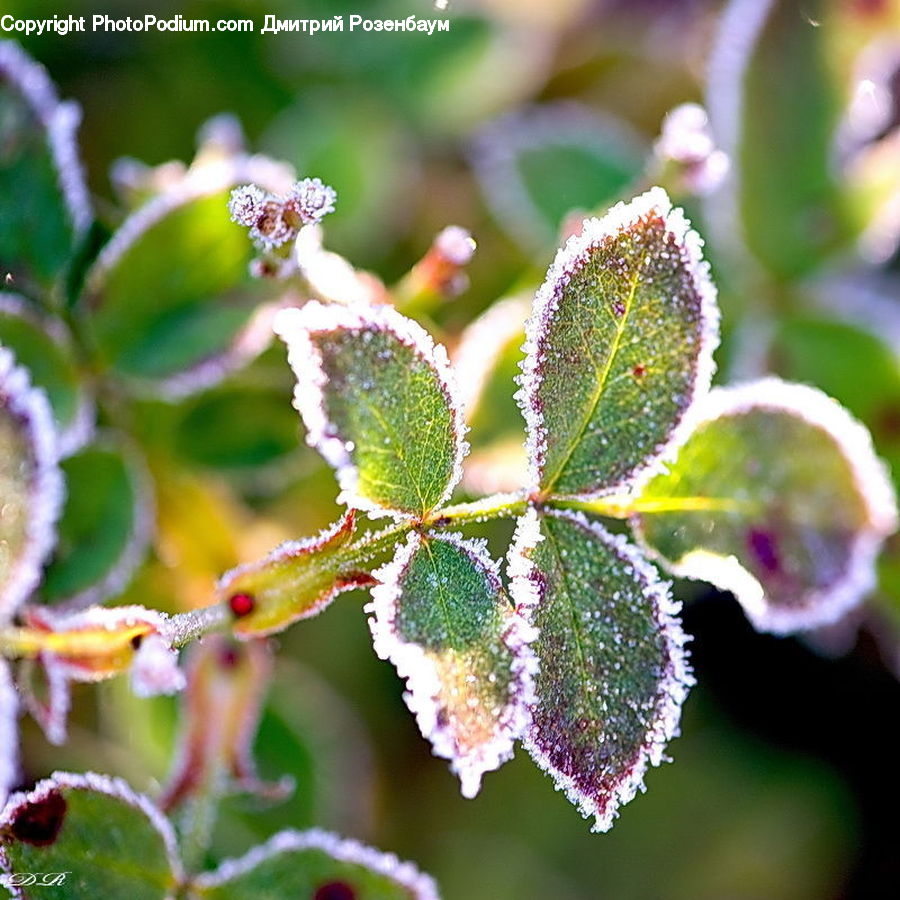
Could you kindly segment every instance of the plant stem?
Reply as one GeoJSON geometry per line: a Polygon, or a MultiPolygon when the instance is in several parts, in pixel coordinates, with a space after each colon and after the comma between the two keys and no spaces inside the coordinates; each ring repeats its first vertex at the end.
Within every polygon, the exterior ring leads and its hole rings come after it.
{"type": "MultiPolygon", "coordinates": [[[[498,494],[472,502],[459,504],[431,512],[422,519],[404,518],[378,530],[365,532],[344,548],[341,554],[341,570],[345,572],[371,572],[391,555],[397,543],[412,531],[426,531],[522,515],[528,507],[530,499],[523,492],[498,494]]],[[[127,643],[129,636],[123,632],[113,638],[112,634],[96,634],[96,628],[87,633],[77,630],[56,632],[24,627],[9,626],[0,630],[0,656],[11,658],[35,657],[45,651],[65,656],[90,656],[110,653],[112,640],[117,644],[127,643]]],[[[217,602],[208,606],[171,616],[165,623],[164,632],[174,647],[180,648],[211,632],[227,630],[233,615],[225,602],[217,602]]],[[[552,505],[562,508],[583,510],[596,514],[623,518],[642,509],[642,503],[626,496],[583,501],[560,498],[551,500],[552,505]]]]}

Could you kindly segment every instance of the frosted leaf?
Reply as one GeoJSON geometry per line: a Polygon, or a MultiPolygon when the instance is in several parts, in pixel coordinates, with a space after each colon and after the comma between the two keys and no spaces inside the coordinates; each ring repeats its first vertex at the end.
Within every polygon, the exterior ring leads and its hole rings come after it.
{"type": "Polygon", "coordinates": [[[62,502],[64,491],[58,463],[57,437],[49,404],[44,391],[32,387],[27,372],[16,366],[12,353],[0,346],[0,622],[8,621],[36,586],[40,578],[40,569],[56,542],[55,526],[62,502]]]}
{"type": "Polygon", "coordinates": [[[690,428],[686,416],[693,403],[707,391],[714,368],[713,353],[718,341],[718,311],[707,265],[701,258],[701,240],[662,189],[656,187],[627,204],[618,204],[602,219],[587,220],[580,235],[574,237],[560,250],[535,298],[533,314],[528,323],[519,402],[526,418],[532,489],[547,494],[591,496],[622,489],[651,474],[673,453],[690,428]]]}
{"type": "Polygon", "coordinates": [[[665,745],[677,733],[681,705],[692,682],[684,648],[686,640],[677,618],[679,607],[670,597],[669,588],[632,545],[578,515],[561,512],[541,515],[532,510],[520,520],[510,556],[511,590],[516,603],[533,608],[533,623],[539,634],[532,647],[539,662],[531,724],[523,738],[526,749],[584,815],[595,817],[594,830],[605,831],[611,828],[619,807],[633,798],[642,785],[646,769],[663,761],[665,745]]]}
{"type": "Polygon", "coordinates": [[[21,295],[0,291],[0,343],[14,354],[19,365],[29,370],[33,386],[45,390],[56,424],[60,456],[67,456],[78,450],[90,437],[93,430],[95,413],[93,400],[86,388],[78,363],[71,334],[60,320],[37,312],[21,295]]]}
{"type": "Polygon", "coordinates": [[[439,900],[436,885],[430,877],[422,873],[411,863],[399,860],[394,854],[377,851],[358,842],[317,829],[304,832],[282,831],[241,858],[225,860],[216,871],[197,876],[194,883],[203,897],[212,900],[254,900],[265,891],[277,890],[279,896],[312,897],[334,885],[343,887],[340,897],[357,896],[373,900],[439,900]]]}
{"type": "Polygon", "coordinates": [[[128,216],[103,249],[87,274],[80,301],[98,356],[107,367],[124,379],[132,392],[174,400],[214,385],[261,353],[271,342],[271,322],[280,301],[273,298],[273,289],[249,273],[254,250],[243,232],[223,214],[230,190],[245,180],[278,190],[291,181],[283,167],[259,155],[208,160],[168,180],[160,190],[128,216]]]}
{"type": "Polygon", "coordinates": [[[150,475],[139,451],[120,435],[101,432],[95,441],[63,461],[61,468],[67,484],[67,497],[58,526],[59,546],[45,569],[38,595],[40,601],[70,612],[114,597],[123,591],[146,556],[155,525],[154,491],[150,475]]]}
{"type": "Polygon", "coordinates": [[[29,791],[13,794],[0,815],[0,869],[6,877],[19,873],[66,873],[63,895],[75,897],[130,897],[142,900],[170,900],[183,877],[172,826],[147,797],[137,794],[123,780],[93,773],[77,774],[56,772],[29,791]]]}
{"type": "Polygon", "coordinates": [[[4,201],[0,210],[0,256],[5,268],[29,288],[45,289],[58,287],[65,269],[71,261],[77,245],[92,221],[92,212],[76,142],[76,131],[80,121],[80,108],[72,102],[60,102],[45,69],[33,60],[14,41],[0,41],[0,119],[3,123],[3,154],[0,158],[0,194],[4,201]]]}
{"type": "Polygon", "coordinates": [[[832,623],[861,601],[875,583],[874,562],[883,540],[898,527],[895,493],[882,463],[876,458],[868,432],[834,401],[814,388],[771,379],[713,391],[698,412],[697,428],[681,449],[669,472],[652,479],[636,502],[635,526],[639,536],[675,574],[709,581],[735,594],[753,624],[760,630],[786,634],[832,623]]]}
{"type": "Polygon", "coordinates": [[[370,621],[377,655],[392,662],[407,683],[406,703],[415,716],[422,734],[431,742],[434,754],[451,760],[451,769],[460,777],[462,796],[474,797],[479,789],[483,773],[497,768],[513,755],[513,744],[527,724],[527,707],[533,698],[534,656],[528,644],[536,637],[523,612],[514,611],[498,577],[497,567],[481,543],[450,535],[425,537],[411,532],[406,544],[399,547],[393,561],[374,574],[379,583],[373,588],[370,621]]]}
{"type": "Polygon", "coordinates": [[[501,117],[484,128],[477,137],[472,154],[472,163],[485,197],[498,223],[529,250],[550,248],[558,238],[560,227],[568,213],[575,209],[593,209],[607,205],[623,194],[642,175],[647,151],[641,141],[624,122],[572,102],[561,102],[531,108],[501,117]]]}
{"type": "Polygon", "coordinates": [[[215,590],[220,601],[228,606],[233,619],[232,630],[238,637],[247,638],[275,633],[284,629],[294,622],[318,614],[342,592],[371,584],[372,576],[344,557],[342,553],[354,534],[355,514],[351,509],[336,523],[313,538],[283,543],[261,560],[239,566],[223,574],[215,590]]]}
{"type": "Polygon", "coordinates": [[[446,353],[419,325],[397,313],[393,308],[356,305],[347,307],[309,302],[301,309],[284,309],[276,319],[275,330],[288,346],[288,359],[298,379],[293,402],[308,429],[307,440],[335,467],[341,491],[339,501],[377,515],[423,516],[448,500],[460,476],[462,459],[466,451],[462,413],[446,353]]]}
{"type": "MultiPolygon", "coordinates": [[[[170,619],[166,614],[139,606],[132,605],[108,608],[92,607],[82,612],[66,613],[55,612],[51,608],[34,606],[25,609],[25,621],[31,628],[48,633],[44,643],[46,648],[41,655],[53,658],[53,664],[70,680],[88,682],[100,681],[128,670],[136,661],[139,648],[148,636],[155,635],[170,647],[175,639],[170,626],[170,619]]],[[[139,669],[152,660],[152,651],[150,657],[139,663],[139,669]]]]}
{"type": "Polygon", "coordinates": [[[835,177],[834,144],[840,110],[845,103],[850,73],[842,70],[840,55],[854,55],[854,45],[866,31],[851,20],[858,4],[810,0],[799,6],[794,0],[730,0],[723,7],[713,38],[706,80],[706,105],[716,143],[734,163],[721,189],[711,196],[706,210],[710,237],[732,254],[736,265],[757,264],[767,271],[755,273],[757,278],[771,277],[783,284],[808,274],[849,241],[851,227],[846,196],[835,177]]]}

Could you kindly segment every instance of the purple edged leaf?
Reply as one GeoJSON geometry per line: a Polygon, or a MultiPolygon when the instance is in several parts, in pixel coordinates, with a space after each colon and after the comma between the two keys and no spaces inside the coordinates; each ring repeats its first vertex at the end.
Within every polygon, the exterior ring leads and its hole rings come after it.
{"type": "Polygon", "coordinates": [[[285,309],[278,314],[274,328],[288,346],[289,360],[298,379],[294,402],[308,430],[307,440],[335,467],[342,492],[339,499],[353,507],[379,514],[421,517],[448,500],[460,477],[462,460],[467,448],[461,408],[446,353],[419,325],[387,306],[340,306],[309,302],[301,309],[285,309]]]}
{"type": "Polygon", "coordinates": [[[620,806],[635,797],[648,766],[661,763],[666,743],[677,733],[681,705],[692,682],[684,648],[686,639],[676,617],[679,607],[670,597],[669,589],[635,547],[579,515],[567,512],[539,513],[532,509],[520,520],[509,558],[512,595],[519,605],[533,607],[533,623],[539,634],[532,646],[539,664],[531,722],[523,741],[533,758],[586,817],[595,817],[593,831],[608,831],[620,806]]]}
{"type": "Polygon", "coordinates": [[[439,900],[436,885],[430,877],[422,873],[411,863],[399,860],[394,854],[381,852],[357,842],[317,829],[307,831],[283,831],[240,858],[226,860],[215,871],[199,875],[188,887],[189,900],[264,900],[291,897],[319,900],[439,900]]]}
{"type": "Polygon", "coordinates": [[[131,900],[170,900],[184,878],[172,826],[148,798],[133,791],[123,780],[93,773],[77,774],[56,772],[29,791],[11,795],[0,815],[0,883],[4,883],[16,898],[39,896],[16,885],[28,883],[22,876],[40,872],[38,885],[62,887],[58,895],[77,900],[100,898],[127,897],[131,900]]]}
{"type": "Polygon", "coordinates": [[[17,366],[11,352],[0,346],[0,622],[9,620],[40,580],[40,568],[56,542],[56,525],[63,499],[64,489],[58,462],[57,436],[49,404],[44,391],[32,387],[27,372],[17,366]]]}
{"type": "Polygon", "coordinates": [[[604,218],[585,220],[582,231],[560,250],[535,298],[534,311],[527,325],[526,354],[518,399],[526,419],[532,487],[543,494],[593,496],[621,488],[652,472],[685,436],[685,416],[695,399],[707,391],[714,367],[712,356],[718,340],[718,316],[714,288],[700,253],[701,241],[661,188],[655,188],[627,204],[618,204],[604,218]]]}
{"type": "Polygon", "coordinates": [[[404,698],[436,755],[451,760],[451,769],[459,776],[464,797],[477,795],[483,773],[497,768],[513,755],[513,744],[527,723],[527,705],[531,700],[535,660],[529,645],[535,636],[524,615],[514,610],[483,544],[453,535],[425,536],[415,532],[398,549],[393,561],[375,573],[380,583],[372,590],[371,621],[375,650],[382,659],[390,659],[409,688],[404,698]]]}
{"type": "Polygon", "coordinates": [[[885,468],[875,454],[868,431],[835,401],[814,388],[773,379],[713,391],[698,412],[698,424],[668,472],[651,479],[635,502],[637,535],[677,575],[705,580],[734,593],[756,629],[785,634],[831,624],[857,604],[875,584],[875,559],[884,539],[897,528],[896,497],[885,468]]]}

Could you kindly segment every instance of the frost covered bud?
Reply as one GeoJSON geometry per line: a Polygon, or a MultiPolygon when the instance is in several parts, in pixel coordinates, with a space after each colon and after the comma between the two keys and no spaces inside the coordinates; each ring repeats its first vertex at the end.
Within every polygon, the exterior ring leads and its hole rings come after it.
{"type": "Polygon", "coordinates": [[[318,178],[306,178],[294,185],[284,202],[285,215],[289,220],[293,215],[301,225],[318,223],[328,214],[334,212],[336,197],[336,193],[333,188],[325,184],[318,178]]]}
{"type": "Polygon", "coordinates": [[[295,237],[298,229],[285,219],[283,206],[276,200],[270,199],[263,203],[258,217],[255,224],[250,231],[250,236],[263,246],[270,249],[281,246],[295,237]]]}
{"type": "Polygon", "coordinates": [[[686,103],[676,107],[667,114],[663,122],[661,134],[654,147],[656,155],[663,165],[674,165],[681,188],[694,194],[708,194],[718,187],[728,170],[729,162],[727,155],[716,147],[710,130],[706,111],[698,104],[686,103]]]}
{"type": "Polygon", "coordinates": [[[476,243],[468,231],[458,226],[448,226],[437,235],[427,253],[415,266],[407,277],[403,292],[412,296],[421,295],[444,297],[454,297],[465,291],[468,286],[468,278],[462,270],[471,260],[476,250],[476,243]]]}
{"type": "Polygon", "coordinates": [[[250,229],[250,237],[265,249],[269,250],[280,247],[296,238],[301,228],[306,225],[316,224],[327,214],[333,211],[337,193],[318,178],[307,178],[295,184],[286,196],[278,197],[263,191],[254,184],[234,189],[229,202],[229,209],[233,221],[250,229]]]}
{"type": "Polygon", "coordinates": [[[233,189],[228,206],[231,217],[234,222],[249,228],[254,227],[262,214],[265,195],[263,191],[255,185],[247,185],[233,189]]]}
{"type": "Polygon", "coordinates": [[[458,266],[466,265],[472,260],[476,247],[476,243],[468,231],[458,226],[448,226],[441,231],[434,240],[433,249],[449,263],[458,266]]]}

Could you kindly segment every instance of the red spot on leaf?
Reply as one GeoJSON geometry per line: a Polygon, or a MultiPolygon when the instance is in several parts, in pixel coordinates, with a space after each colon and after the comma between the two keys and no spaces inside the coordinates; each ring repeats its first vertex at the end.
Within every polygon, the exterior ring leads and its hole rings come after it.
{"type": "Polygon", "coordinates": [[[747,532],[747,547],[757,564],[766,574],[773,575],[780,571],[781,567],[775,534],[764,529],[752,528],[747,532]]]}
{"type": "Polygon", "coordinates": [[[241,658],[239,649],[234,643],[228,643],[219,648],[218,659],[219,665],[224,669],[229,670],[235,668],[239,663],[241,658]]]}
{"type": "Polygon", "coordinates": [[[351,886],[344,882],[337,881],[324,884],[317,888],[312,900],[356,900],[356,892],[351,886]]]}
{"type": "Polygon", "coordinates": [[[645,365],[639,364],[633,367],[632,372],[633,376],[638,379],[643,378],[647,371],[645,365]]]}
{"type": "Polygon", "coordinates": [[[40,799],[24,805],[16,811],[11,827],[12,835],[19,841],[40,847],[52,845],[56,841],[65,817],[67,806],[65,799],[58,790],[52,790],[40,799]]]}
{"type": "Polygon", "coordinates": [[[228,602],[233,615],[238,618],[245,617],[253,612],[255,608],[255,599],[251,594],[245,593],[238,593],[231,596],[228,602]]]}

